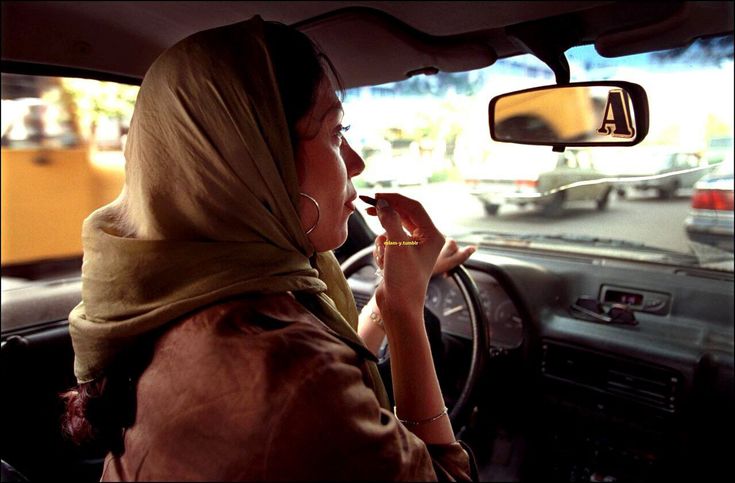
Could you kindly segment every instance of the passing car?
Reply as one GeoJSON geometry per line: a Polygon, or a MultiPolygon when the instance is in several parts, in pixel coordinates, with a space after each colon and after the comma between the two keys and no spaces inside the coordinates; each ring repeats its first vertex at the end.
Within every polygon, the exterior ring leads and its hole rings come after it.
{"type": "Polygon", "coordinates": [[[698,152],[684,152],[665,147],[653,147],[639,154],[641,155],[626,167],[625,171],[616,173],[623,180],[616,185],[618,193],[622,195],[654,193],[660,199],[670,199],[675,197],[680,189],[691,189],[696,181],[704,175],[709,165],[698,152]]]}
{"type": "Polygon", "coordinates": [[[734,229],[733,202],[733,170],[734,166],[732,151],[712,173],[705,176],[695,184],[691,200],[691,209],[685,221],[685,227],[687,235],[691,241],[721,248],[733,252],[734,229]]]}
{"type": "Polygon", "coordinates": [[[505,150],[507,157],[492,161],[491,166],[474,176],[465,178],[466,183],[472,188],[471,193],[481,201],[486,214],[492,216],[497,214],[502,205],[512,205],[521,206],[532,205],[542,210],[544,214],[553,216],[560,215],[564,206],[572,202],[583,201],[601,211],[607,207],[611,190],[611,184],[606,182],[584,183],[589,181],[603,178],[603,174],[596,170],[587,151],[570,149],[561,154],[535,147],[527,147],[523,153],[521,149],[505,150]]]}
{"type": "MultiPolygon", "coordinates": [[[[318,42],[341,76],[346,92],[342,104],[352,129],[345,135],[381,140],[397,121],[386,105],[401,106],[401,125],[418,126],[412,136],[433,182],[389,188],[420,201],[443,234],[477,250],[462,268],[429,281],[424,314],[442,391],[457,436],[473,450],[481,481],[731,481],[735,476],[731,455],[735,454],[735,263],[732,252],[709,244],[704,254],[681,227],[690,210],[690,199],[616,198],[603,212],[610,186],[636,165],[655,164],[635,175],[649,182],[679,182],[647,154],[650,147],[666,146],[670,153],[703,153],[713,137],[732,137],[735,87],[733,2],[512,1],[508,2],[389,2],[379,1],[241,2],[219,1],[163,2],[2,1],[2,73],[29,78],[82,79],[124,87],[139,85],[149,66],[165,48],[198,31],[259,16],[296,27],[318,42]],[[535,210],[509,210],[502,216],[488,217],[465,179],[509,181],[498,206],[524,198],[530,203],[561,193],[566,206],[583,187],[590,189],[578,202],[593,209],[567,209],[562,217],[539,216],[535,210]],[[502,123],[491,108],[493,101],[529,88],[535,94],[588,87],[590,81],[605,94],[579,112],[570,104],[577,94],[534,104],[535,118],[550,120],[548,130],[532,119],[502,123]],[[421,154],[426,138],[445,148],[435,159],[421,154]]],[[[2,406],[0,410],[2,481],[12,478],[11,467],[31,481],[99,481],[106,451],[97,445],[75,446],[60,432],[61,394],[75,384],[68,314],[82,298],[81,220],[106,193],[121,188],[124,162],[49,157],[50,163],[32,163],[44,148],[8,145],[2,149],[2,406]],[[103,168],[110,179],[80,175],[84,162],[103,168]]],[[[377,279],[372,259],[375,238],[384,230],[359,207],[350,219],[348,241],[335,252],[360,309],[373,294],[377,279]]],[[[179,434],[194,447],[212,444],[207,427],[179,434]]],[[[64,97],[44,90],[27,103],[58,102],[64,97]]],[[[390,350],[381,350],[381,372],[390,375],[390,350]]],[[[361,194],[374,195],[383,188],[359,186],[360,176],[354,178],[361,194]]],[[[3,81],[3,100],[29,96],[10,91],[3,81]]],[[[320,462],[328,473],[334,454],[320,462]]],[[[690,156],[682,161],[687,167],[699,162],[690,156]]],[[[76,108],[96,106],[94,97],[76,108]]],[[[99,86],[81,93],[109,92],[99,86]]],[[[407,156],[391,163],[411,163],[407,156]]]]}

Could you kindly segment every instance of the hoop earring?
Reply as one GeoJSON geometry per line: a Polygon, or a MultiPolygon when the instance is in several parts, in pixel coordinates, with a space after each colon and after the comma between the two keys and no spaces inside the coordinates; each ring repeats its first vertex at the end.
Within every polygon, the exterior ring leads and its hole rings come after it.
{"type": "Polygon", "coordinates": [[[315,222],[305,233],[307,235],[311,233],[317,226],[320,218],[320,207],[317,201],[312,197],[300,191],[299,195],[303,196],[312,202],[315,206],[317,210],[317,218],[315,222]]]}

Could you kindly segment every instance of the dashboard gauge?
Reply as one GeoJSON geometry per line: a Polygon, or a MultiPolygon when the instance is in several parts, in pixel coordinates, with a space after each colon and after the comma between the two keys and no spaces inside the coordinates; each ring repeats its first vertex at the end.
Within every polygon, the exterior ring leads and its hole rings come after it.
{"type": "Polygon", "coordinates": [[[429,283],[427,291],[426,302],[429,309],[436,313],[441,312],[442,308],[442,291],[441,287],[434,283],[429,283]]]}
{"type": "Polygon", "coordinates": [[[472,339],[472,329],[468,309],[464,298],[454,283],[455,282],[447,282],[443,287],[443,305],[439,313],[442,326],[442,331],[468,339],[472,339]]]}
{"type": "Polygon", "coordinates": [[[490,294],[486,291],[480,291],[480,297],[481,303],[483,310],[486,315],[486,318],[490,319],[492,315],[493,304],[493,300],[490,294]]]}
{"type": "Polygon", "coordinates": [[[458,289],[451,285],[448,290],[445,292],[444,301],[442,312],[442,317],[452,317],[458,320],[465,320],[469,323],[469,315],[465,301],[458,289]]]}
{"type": "Polygon", "coordinates": [[[494,316],[490,324],[491,340],[491,344],[501,347],[508,348],[513,348],[517,347],[522,343],[523,337],[523,323],[510,299],[506,299],[497,306],[494,316]]]}
{"type": "Polygon", "coordinates": [[[505,300],[498,306],[495,312],[494,321],[497,323],[507,324],[510,319],[515,311],[512,304],[511,300],[505,300]]]}

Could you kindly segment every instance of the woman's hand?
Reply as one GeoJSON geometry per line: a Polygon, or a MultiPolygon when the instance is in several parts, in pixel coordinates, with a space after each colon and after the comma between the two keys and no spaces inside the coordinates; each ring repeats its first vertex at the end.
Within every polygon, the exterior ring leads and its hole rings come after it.
{"type": "MultiPolygon", "coordinates": [[[[378,194],[376,208],[367,210],[369,214],[377,215],[386,232],[377,239],[382,246],[378,263],[383,272],[383,281],[376,290],[376,301],[383,318],[385,330],[391,350],[391,370],[396,414],[408,421],[429,421],[421,424],[410,425],[410,430],[428,444],[449,444],[455,440],[434,366],[430,347],[423,319],[423,308],[428,282],[437,267],[437,257],[445,244],[443,235],[438,231],[421,204],[414,200],[395,194],[378,194]]],[[[456,244],[448,244],[443,260],[450,263],[463,257],[466,252],[457,255],[456,244]]],[[[439,270],[448,265],[439,263],[439,270]]]]}
{"type": "Polygon", "coordinates": [[[378,203],[374,209],[368,209],[369,214],[377,215],[386,232],[378,238],[378,243],[382,245],[382,253],[378,260],[378,264],[383,271],[383,282],[376,291],[376,300],[383,315],[388,311],[400,313],[421,313],[429,278],[433,275],[438,256],[444,244],[444,237],[436,228],[423,207],[419,202],[398,194],[381,194],[376,195],[378,203]]]}
{"type": "Polygon", "coordinates": [[[433,270],[432,275],[436,275],[444,273],[465,262],[476,250],[476,246],[468,246],[460,249],[455,240],[447,238],[443,247],[438,257],[433,270]]]}
{"type": "MultiPolygon", "coordinates": [[[[465,262],[476,250],[476,246],[468,246],[461,249],[453,238],[446,238],[444,245],[438,256],[432,272],[432,276],[442,274],[465,262]]],[[[381,235],[376,238],[373,254],[376,263],[381,270],[383,269],[384,247],[384,243],[387,238],[385,235],[381,235]]]]}

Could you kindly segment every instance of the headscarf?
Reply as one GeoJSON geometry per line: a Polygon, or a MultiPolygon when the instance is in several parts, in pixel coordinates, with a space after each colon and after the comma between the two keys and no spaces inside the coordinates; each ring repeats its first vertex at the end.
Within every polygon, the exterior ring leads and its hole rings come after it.
{"type": "MultiPolygon", "coordinates": [[[[356,331],[357,313],[351,292],[332,252],[316,253],[301,225],[297,209],[299,192],[293,149],[275,75],[264,37],[264,21],[258,16],[246,21],[201,32],[180,41],[157,58],[145,76],[139,92],[125,148],[126,184],[117,200],[93,212],[83,223],[82,301],[70,314],[70,331],[75,353],[74,372],[80,384],[100,377],[114,360],[151,332],[196,309],[236,295],[293,292],[312,294],[312,310],[331,330],[365,348],[356,331]]],[[[367,361],[375,393],[384,408],[388,403],[375,363],[367,361]]]]}

